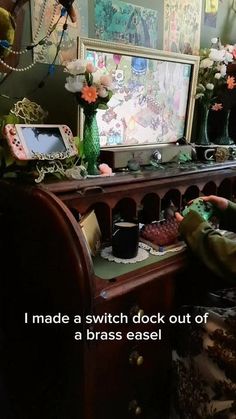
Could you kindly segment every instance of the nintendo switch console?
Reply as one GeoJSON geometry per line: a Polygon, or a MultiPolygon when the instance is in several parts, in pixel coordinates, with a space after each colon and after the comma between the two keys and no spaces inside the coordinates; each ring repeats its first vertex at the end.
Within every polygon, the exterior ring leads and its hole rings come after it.
{"type": "Polygon", "coordinates": [[[194,211],[198,213],[205,221],[209,221],[214,214],[214,206],[209,202],[207,202],[201,199],[201,198],[197,198],[193,200],[193,202],[182,211],[182,215],[185,216],[191,211],[194,211]]]}
{"type": "Polygon", "coordinates": [[[65,125],[45,125],[43,124],[39,125],[17,124],[7,124],[4,129],[4,135],[8,143],[11,152],[16,160],[45,160],[64,159],[72,156],[78,153],[73,137],[72,133],[69,127],[65,125]]]}

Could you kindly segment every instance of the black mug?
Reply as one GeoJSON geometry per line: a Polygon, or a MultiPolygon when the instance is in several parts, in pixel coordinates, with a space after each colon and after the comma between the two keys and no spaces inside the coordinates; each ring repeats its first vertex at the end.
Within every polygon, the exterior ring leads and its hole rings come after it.
{"type": "Polygon", "coordinates": [[[235,151],[234,147],[225,145],[210,145],[206,146],[202,145],[195,145],[195,148],[198,160],[209,161],[223,162],[235,158],[235,151]]]}
{"type": "Polygon", "coordinates": [[[112,253],[115,257],[123,259],[128,259],[136,257],[138,252],[139,236],[139,225],[135,223],[131,222],[124,221],[120,221],[115,223],[113,228],[112,243],[112,253]]]}
{"type": "Polygon", "coordinates": [[[215,160],[216,146],[206,145],[195,145],[196,155],[197,153],[197,159],[201,161],[213,161],[215,160]]]}

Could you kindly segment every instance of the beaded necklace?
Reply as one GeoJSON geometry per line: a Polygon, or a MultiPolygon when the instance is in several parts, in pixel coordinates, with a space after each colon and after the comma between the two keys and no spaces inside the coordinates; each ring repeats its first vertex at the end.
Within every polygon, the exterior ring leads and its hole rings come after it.
{"type": "MultiPolygon", "coordinates": [[[[11,53],[17,55],[21,55],[31,50],[36,46],[38,45],[42,45],[42,54],[47,46],[47,43],[48,39],[53,31],[54,31],[60,19],[63,15],[62,13],[60,17],[57,21],[55,25],[53,25],[58,5],[58,1],[56,0],[53,7],[53,11],[52,15],[47,32],[43,39],[38,42],[37,41],[38,36],[40,32],[43,22],[46,9],[46,4],[47,0],[44,0],[44,2],[42,8],[42,12],[37,30],[33,40],[33,44],[32,44],[28,46],[24,49],[16,51],[11,49],[4,41],[0,41],[3,48],[8,50],[11,53]]],[[[17,67],[13,67],[8,64],[3,60],[0,57],[0,63],[8,69],[12,71],[21,72],[23,72],[29,70],[37,63],[33,62],[27,66],[19,68],[17,67]]],[[[14,11],[15,12],[16,11],[16,7],[15,6],[14,11]]]]}

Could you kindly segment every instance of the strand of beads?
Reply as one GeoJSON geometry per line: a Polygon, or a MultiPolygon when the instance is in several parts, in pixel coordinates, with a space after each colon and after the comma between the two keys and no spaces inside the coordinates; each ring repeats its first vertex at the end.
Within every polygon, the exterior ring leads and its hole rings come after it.
{"type": "MultiPolygon", "coordinates": [[[[42,7],[42,11],[39,22],[38,27],[35,34],[33,39],[32,44],[35,44],[37,41],[38,36],[40,32],[44,18],[46,9],[46,6],[47,0],[44,0],[42,7]]],[[[3,44],[5,43],[2,40],[1,46],[7,50],[8,50],[9,53],[16,55],[21,55],[27,53],[32,48],[26,48],[19,50],[14,50],[8,46],[3,44]]],[[[53,16],[50,23],[50,25],[54,18],[54,17],[55,16],[53,16]]]]}
{"type": "Polygon", "coordinates": [[[9,65],[4,61],[0,58],[0,62],[3,66],[12,71],[21,72],[27,71],[28,70],[32,68],[35,64],[35,62],[34,62],[29,65],[25,67],[20,68],[14,67],[13,67],[9,65]]]}
{"type": "Polygon", "coordinates": [[[34,36],[34,38],[32,44],[23,49],[19,50],[13,50],[13,49],[9,47],[9,45],[7,41],[0,41],[1,42],[1,46],[5,49],[10,53],[16,55],[21,55],[26,53],[33,49],[35,46],[39,44],[40,46],[40,42],[44,42],[42,44],[43,46],[46,42],[51,33],[53,24],[55,17],[58,4],[57,0],[55,3],[54,2],[52,17],[46,34],[42,41],[41,41],[37,44],[37,39],[41,29],[45,14],[47,0],[44,0],[44,2],[42,8],[42,12],[37,30],[34,36]]]}
{"type": "MultiPolygon", "coordinates": [[[[44,0],[44,2],[42,6],[42,12],[39,20],[38,27],[34,35],[33,42],[34,44],[37,41],[40,31],[42,27],[42,24],[44,19],[46,8],[47,0],[44,0]]],[[[54,14],[55,9],[56,11],[57,3],[55,3],[54,6],[53,10],[53,15],[50,22],[50,23],[49,27],[54,20],[55,12],[54,14]]]]}
{"type": "MultiPolygon", "coordinates": [[[[53,24],[55,17],[58,4],[57,0],[54,4],[52,16],[47,32],[44,38],[39,43],[39,45],[42,45],[42,54],[47,46],[47,41],[49,37],[55,28],[55,26],[53,29],[53,24]]],[[[13,67],[8,64],[3,60],[0,57],[0,63],[4,66],[9,70],[18,72],[22,72],[30,70],[36,63],[37,62],[33,62],[27,66],[19,68],[17,67],[13,67]]],[[[26,50],[18,51],[19,54],[25,53],[23,51],[28,51],[34,47],[30,48],[26,48],[26,50]]],[[[16,54],[17,52],[10,49],[10,53],[11,52],[16,54]]],[[[7,47],[2,44],[0,45],[7,49],[8,49],[7,47]]],[[[40,30],[38,27],[37,31],[37,35],[38,34],[40,30]]],[[[63,16],[63,15],[64,14],[60,15],[63,16]]]]}

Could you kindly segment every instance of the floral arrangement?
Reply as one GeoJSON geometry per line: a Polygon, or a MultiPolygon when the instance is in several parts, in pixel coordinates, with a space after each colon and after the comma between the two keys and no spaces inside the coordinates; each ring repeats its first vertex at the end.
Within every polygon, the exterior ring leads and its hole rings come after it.
{"type": "Polygon", "coordinates": [[[200,55],[200,65],[198,79],[196,98],[201,100],[206,107],[216,111],[223,109],[223,103],[217,103],[216,101],[222,91],[222,87],[231,90],[236,87],[236,81],[234,77],[227,75],[227,65],[236,59],[236,45],[230,45],[222,46],[220,42],[219,38],[212,38],[212,48],[201,50],[200,55]],[[213,48],[214,44],[217,46],[213,48]]]}
{"type": "Polygon", "coordinates": [[[93,65],[92,61],[88,61],[79,59],[70,62],[66,65],[65,70],[69,75],[66,80],[65,87],[68,91],[76,94],[77,102],[84,110],[85,114],[93,113],[98,109],[106,109],[108,108],[107,104],[112,95],[111,85],[112,87],[112,80],[110,75],[105,68],[99,69],[93,65]]]}

